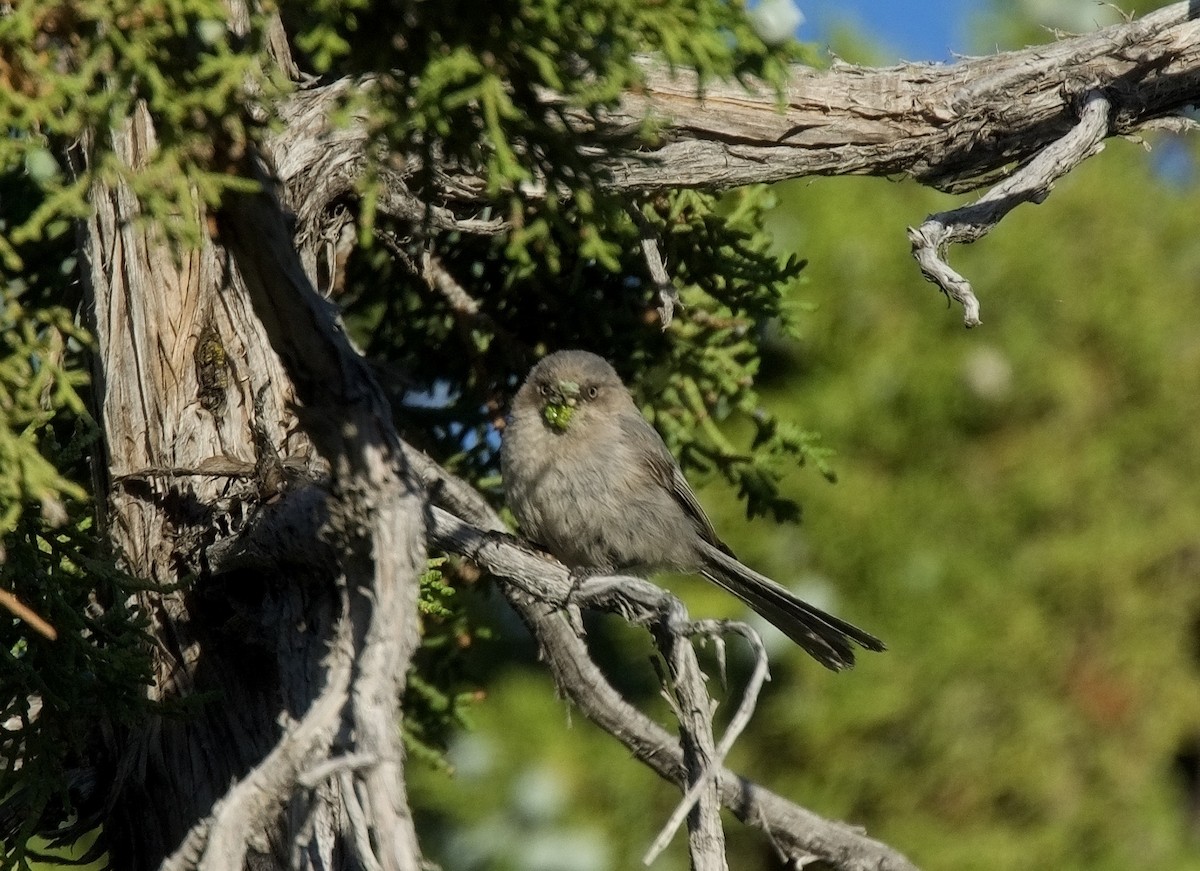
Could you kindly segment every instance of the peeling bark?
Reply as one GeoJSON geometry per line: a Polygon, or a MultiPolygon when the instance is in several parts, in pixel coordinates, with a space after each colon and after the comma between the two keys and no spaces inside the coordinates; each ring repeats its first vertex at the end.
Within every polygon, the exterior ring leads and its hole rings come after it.
{"type": "MultiPolygon", "coordinates": [[[[176,702],[210,692],[219,696],[186,716],[163,718],[136,735],[120,736],[114,814],[106,828],[116,865],[130,869],[153,868],[177,845],[193,821],[205,815],[234,779],[243,776],[279,740],[279,711],[304,711],[320,685],[325,641],[333,614],[329,602],[301,593],[281,598],[258,578],[231,575],[208,589],[190,585],[196,547],[235,532],[259,501],[252,482],[224,477],[118,479],[155,467],[199,468],[216,456],[254,465],[252,438],[254,393],[268,413],[259,421],[283,454],[305,454],[305,437],[287,429],[288,383],[242,288],[231,282],[229,256],[211,241],[192,251],[172,244],[142,224],[134,195],[126,187],[96,187],[92,194],[94,210],[83,231],[89,308],[96,337],[95,380],[107,459],[109,532],[130,574],[164,588],[139,594],[140,604],[151,620],[154,698],[176,702]],[[243,595],[249,610],[240,612],[234,602],[243,595]]],[[[141,109],[125,126],[112,132],[114,151],[132,168],[155,148],[154,130],[141,109]]]]}
{"type": "MultiPolygon", "coordinates": [[[[607,171],[607,189],[632,196],[675,188],[720,190],[816,175],[906,176],[943,191],[960,193],[1009,179],[1077,128],[1089,93],[1105,100],[1108,107],[1097,140],[1159,128],[1185,130],[1195,125],[1180,114],[1200,102],[1200,21],[1194,3],[1180,2],[1138,19],[1040,46],[945,64],[907,64],[875,70],[839,63],[826,72],[796,65],[782,94],[760,82],[700,82],[695,73],[643,58],[644,84],[597,121],[581,112],[571,116],[583,150],[607,171]],[[655,118],[658,140],[626,151],[614,150],[620,136],[638,130],[647,118],[655,118]]],[[[344,192],[365,164],[366,132],[361,122],[335,129],[331,118],[349,90],[373,87],[373,80],[342,80],[298,92],[281,108],[285,126],[269,144],[288,189],[306,191],[301,219],[322,215],[333,177],[344,192]]],[[[433,190],[410,190],[411,175],[385,172],[379,208],[398,219],[434,229],[486,234],[504,231],[504,222],[476,218],[487,185],[482,177],[460,168],[438,172],[433,190]]],[[[978,303],[965,279],[943,269],[946,243],[926,233],[913,247],[925,277],[963,305],[966,325],[978,324],[978,303]]],[[[1101,150],[1093,145],[1074,162],[1101,150]]],[[[1036,186],[1038,180],[1022,179],[1017,186],[1036,186]]],[[[525,195],[537,198],[537,186],[530,186],[525,195]]]]}
{"type": "MultiPolygon", "coordinates": [[[[287,867],[416,869],[419,855],[404,793],[399,724],[399,700],[416,640],[416,580],[424,565],[424,524],[418,485],[405,475],[386,402],[337,325],[331,306],[314,293],[277,207],[254,198],[230,209],[224,240],[208,239],[197,249],[176,245],[140,221],[136,199],[127,188],[97,186],[92,193],[95,210],[81,231],[93,332],[97,336],[96,377],[109,476],[108,527],[128,571],[158,587],[138,595],[153,635],[154,699],[186,706],[132,734],[113,736],[113,812],[105,828],[115,866],[126,869],[183,868],[287,867]],[[205,550],[239,541],[240,532],[277,502],[294,500],[332,538],[334,556],[316,561],[276,551],[271,569],[212,565],[205,550]],[[372,763],[316,781],[305,775],[337,756],[365,752],[372,763]],[[304,503],[320,465],[313,444],[333,471],[331,501],[304,503]]],[[[154,131],[142,109],[113,135],[114,152],[132,168],[155,148],[154,131]]]]}

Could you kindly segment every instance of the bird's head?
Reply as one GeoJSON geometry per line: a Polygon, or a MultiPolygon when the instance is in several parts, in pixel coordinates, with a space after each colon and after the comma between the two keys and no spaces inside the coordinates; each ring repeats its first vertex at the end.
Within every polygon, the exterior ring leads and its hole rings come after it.
{"type": "Polygon", "coordinates": [[[514,402],[514,410],[532,407],[537,409],[545,425],[558,432],[565,432],[581,419],[616,411],[631,400],[615,370],[603,358],[586,351],[560,351],[543,358],[531,371],[514,402]]]}

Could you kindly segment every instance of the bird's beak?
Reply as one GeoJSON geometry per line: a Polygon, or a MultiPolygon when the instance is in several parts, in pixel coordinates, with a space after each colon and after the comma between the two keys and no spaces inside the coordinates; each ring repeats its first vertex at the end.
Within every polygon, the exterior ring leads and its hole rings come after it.
{"type": "Polygon", "coordinates": [[[577,403],[580,391],[578,383],[566,380],[562,380],[557,383],[553,396],[548,397],[542,408],[542,416],[547,425],[560,432],[565,432],[570,425],[577,403]]]}
{"type": "Polygon", "coordinates": [[[579,398],[580,388],[577,382],[566,380],[562,380],[558,382],[557,389],[559,399],[561,403],[572,407],[576,405],[579,398]]]}

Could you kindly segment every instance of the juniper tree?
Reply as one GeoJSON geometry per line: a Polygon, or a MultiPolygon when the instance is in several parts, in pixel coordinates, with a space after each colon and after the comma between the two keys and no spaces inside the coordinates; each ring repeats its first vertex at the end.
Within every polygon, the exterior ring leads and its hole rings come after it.
{"type": "MultiPolygon", "coordinates": [[[[411,753],[430,749],[458,711],[450,689],[409,668],[421,642],[434,647],[464,627],[452,591],[470,571],[429,552],[463,555],[491,574],[536,637],[565,696],[680,787],[702,779],[689,834],[696,867],[721,867],[719,806],[766,830],[785,856],[817,856],[842,868],[910,867],[899,853],[738,779],[719,765],[708,716],[681,717],[682,738],[669,736],[611,688],[570,620],[568,575],[502,535],[495,437],[517,377],[546,349],[583,346],[612,358],[687,471],[724,477],[753,513],[794,520],[798,508],[778,491],[779,475],[802,461],[828,472],[808,422],[766,414],[755,390],[765,324],[788,328],[780,292],[805,263],[773,254],[761,225],[774,181],[811,174],[903,174],[952,192],[1004,179],[975,211],[936,215],[911,233],[921,270],[978,321],[976,296],[944,258],[948,242],[976,239],[1017,202],[1043,199],[1055,177],[1115,136],[1171,119],[1198,94],[1195,24],[1182,3],[1128,24],[1040,49],[937,66],[817,71],[799,46],[765,44],[739,2],[288,3],[79,1],[19,3],[0,16],[0,100],[9,134],[0,144],[5,284],[0,415],[2,573],[15,618],[3,627],[5,767],[0,787],[7,863],[26,863],[34,834],[69,840],[99,824],[115,868],[418,867],[418,840],[405,794],[402,730],[411,753]]],[[[672,603],[635,583],[579,599],[650,623],[676,694],[697,708],[688,624],[672,603]]]]}

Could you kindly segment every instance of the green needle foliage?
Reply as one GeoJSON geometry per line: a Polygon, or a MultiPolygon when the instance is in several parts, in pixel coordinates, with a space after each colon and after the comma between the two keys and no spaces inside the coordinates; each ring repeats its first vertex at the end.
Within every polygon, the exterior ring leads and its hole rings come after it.
{"type": "Polygon", "coordinates": [[[654,138],[654,129],[579,134],[567,115],[598,116],[641,80],[636,55],[651,52],[698,71],[702,80],[752,75],[781,84],[785,64],[798,56],[796,47],[769,48],[753,33],[740,3],[676,1],[648,4],[628,0],[612,3],[311,4],[283,12],[305,34],[297,40],[313,63],[341,75],[388,68],[375,89],[350,96],[351,108],[368,116],[384,153],[419,157],[404,177],[415,192],[434,200],[432,166],[465,166],[481,178],[481,214],[507,219],[508,230],[496,236],[430,233],[371,214],[373,174],[368,173],[360,222],[407,250],[411,262],[428,250],[448,265],[471,305],[432,290],[370,239],[352,260],[342,302],[368,353],[404,379],[397,387],[406,433],[469,479],[494,482],[496,426],[517,380],[541,352],[583,346],[611,358],[646,400],[647,410],[688,469],[717,472],[738,487],[750,512],[795,518],[797,507],[779,496],[776,482],[786,464],[824,458],[811,435],[764,412],[753,389],[762,325],[781,318],[780,290],[797,275],[804,262],[770,253],[761,218],[774,202],[766,188],[747,189],[723,199],[695,191],[668,192],[631,203],[606,192],[602,150],[654,138]],[[661,332],[659,291],[650,279],[640,243],[646,231],[655,237],[687,312],[661,332]],[[754,422],[754,438],[733,446],[713,423],[735,416],[754,422]]]}
{"type": "Polygon", "coordinates": [[[0,866],[24,868],[37,853],[29,848],[32,835],[52,833],[49,844],[68,846],[99,824],[96,817],[80,817],[77,803],[96,792],[98,774],[92,765],[102,736],[125,730],[152,713],[144,689],[150,678],[146,650],[145,619],[128,605],[135,583],[113,568],[111,555],[98,540],[89,521],[89,506],[72,501],[64,506],[71,521],[52,532],[42,517],[28,513],[5,535],[6,559],[0,567],[0,583],[48,621],[58,633],[53,642],[32,633],[28,626],[5,614],[0,621],[0,672],[4,694],[0,701],[0,723],[10,724],[0,741],[0,843],[5,847],[0,866]]]}
{"type": "Polygon", "coordinates": [[[147,220],[170,236],[195,243],[202,233],[196,202],[216,204],[225,192],[255,187],[234,171],[259,128],[247,112],[255,100],[269,100],[282,86],[261,56],[263,16],[253,13],[235,27],[228,19],[228,5],[220,0],[72,0],[65,2],[39,1],[15,4],[0,17],[0,117],[8,134],[0,140],[0,178],[25,177],[37,189],[37,204],[19,221],[8,221],[0,233],[0,258],[10,271],[23,268],[18,245],[55,235],[62,222],[88,214],[88,191],[94,182],[127,184],[143,205],[147,220]],[[134,115],[136,106],[155,127],[158,148],[132,171],[114,157],[109,127],[134,115]]]}

